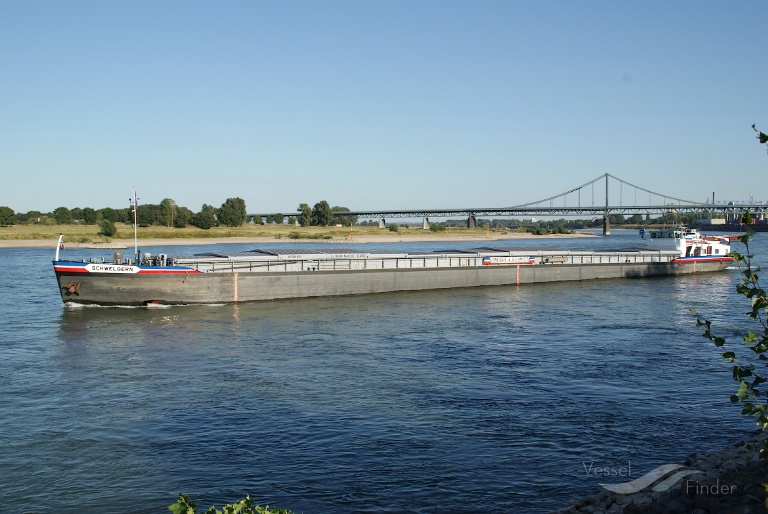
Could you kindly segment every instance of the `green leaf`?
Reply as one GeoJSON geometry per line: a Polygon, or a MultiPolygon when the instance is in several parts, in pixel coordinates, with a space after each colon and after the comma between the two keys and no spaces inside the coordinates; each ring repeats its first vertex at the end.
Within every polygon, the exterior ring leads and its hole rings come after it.
{"type": "Polygon", "coordinates": [[[193,502],[186,496],[179,492],[179,497],[176,503],[168,506],[168,510],[172,511],[175,514],[196,514],[197,505],[193,502]]]}

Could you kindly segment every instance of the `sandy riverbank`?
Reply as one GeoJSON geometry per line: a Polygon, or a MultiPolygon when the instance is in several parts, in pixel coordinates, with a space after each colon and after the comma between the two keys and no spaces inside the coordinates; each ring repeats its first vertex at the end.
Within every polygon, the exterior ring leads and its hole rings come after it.
{"type": "MultiPolygon", "coordinates": [[[[140,246],[207,245],[225,243],[258,243],[293,242],[300,243],[304,242],[336,244],[374,243],[423,242],[489,241],[507,239],[532,239],[553,238],[596,237],[590,233],[535,235],[528,233],[513,233],[480,235],[461,235],[455,234],[445,235],[430,233],[414,235],[402,235],[394,233],[391,234],[350,236],[327,239],[294,239],[270,237],[226,237],[204,238],[148,238],[139,240],[140,246]]],[[[56,240],[39,240],[9,239],[0,241],[0,248],[55,248],[56,240]]],[[[99,248],[121,248],[133,246],[133,239],[114,239],[109,242],[103,243],[92,242],[86,243],[67,242],[65,238],[64,244],[68,247],[99,248]]]]}

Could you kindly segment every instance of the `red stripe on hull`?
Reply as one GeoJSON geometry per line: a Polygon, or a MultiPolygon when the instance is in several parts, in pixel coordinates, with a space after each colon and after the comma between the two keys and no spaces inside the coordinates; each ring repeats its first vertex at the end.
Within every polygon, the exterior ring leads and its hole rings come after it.
{"type": "Polygon", "coordinates": [[[85,274],[90,272],[84,267],[80,266],[73,267],[63,266],[54,266],[55,272],[76,273],[81,273],[85,274]]]}
{"type": "Polygon", "coordinates": [[[672,262],[679,263],[704,262],[731,262],[734,260],[730,257],[718,257],[716,258],[679,258],[672,261],[672,262]]]}

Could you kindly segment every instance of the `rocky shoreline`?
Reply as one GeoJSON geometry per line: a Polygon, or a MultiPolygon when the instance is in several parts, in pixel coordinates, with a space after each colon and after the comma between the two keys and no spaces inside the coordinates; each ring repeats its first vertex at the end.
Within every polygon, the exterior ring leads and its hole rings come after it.
{"type": "Polygon", "coordinates": [[[604,513],[609,514],[641,514],[683,513],[702,514],[712,513],[737,514],[768,513],[766,490],[768,486],[768,460],[759,460],[757,449],[748,450],[747,446],[757,446],[767,435],[760,434],[730,445],[721,451],[704,454],[696,453],[688,456],[683,464],[662,466],[651,476],[642,477],[622,485],[626,494],[607,491],[578,500],[564,509],[553,511],[554,514],[604,513]]]}

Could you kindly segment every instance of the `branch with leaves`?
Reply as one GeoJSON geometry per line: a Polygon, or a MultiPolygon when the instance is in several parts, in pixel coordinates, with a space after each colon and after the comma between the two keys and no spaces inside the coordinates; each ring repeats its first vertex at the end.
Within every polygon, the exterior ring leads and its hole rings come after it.
{"type": "Polygon", "coordinates": [[[756,128],[756,124],[753,124],[752,127],[754,131],[758,133],[757,137],[760,143],[760,144],[764,144],[768,143],[768,135],[767,135],[756,128]]]}
{"type": "MultiPolygon", "coordinates": [[[[231,504],[225,505],[219,510],[212,506],[206,510],[204,514],[292,514],[290,510],[278,508],[271,509],[268,505],[263,507],[255,504],[247,494],[244,499],[231,504]]],[[[197,505],[188,497],[179,492],[179,497],[176,503],[169,506],[168,509],[175,514],[197,514],[197,505]]]]}
{"type": "MultiPolygon", "coordinates": [[[[759,431],[765,432],[768,428],[768,390],[764,386],[768,379],[768,306],[765,290],[760,287],[758,272],[761,268],[752,266],[753,255],[749,254],[749,241],[755,232],[747,227],[746,233],[738,238],[745,246],[747,252],[743,255],[735,251],[729,254],[742,269],[742,279],[736,289],[737,293],[748,299],[752,307],[746,314],[760,325],[761,335],[749,329],[742,339],[747,350],[731,349],[724,338],[713,333],[711,321],[704,319],[693,309],[698,327],[704,327],[703,337],[712,341],[722,352],[722,358],[733,365],[733,378],[739,385],[738,391],[729,397],[733,403],[743,403],[742,415],[755,416],[759,431]]],[[[765,438],[759,451],[760,457],[764,459],[768,458],[768,438],[765,438]]],[[[747,212],[742,218],[742,223],[749,224],[752,220],[747,212]]]]}

